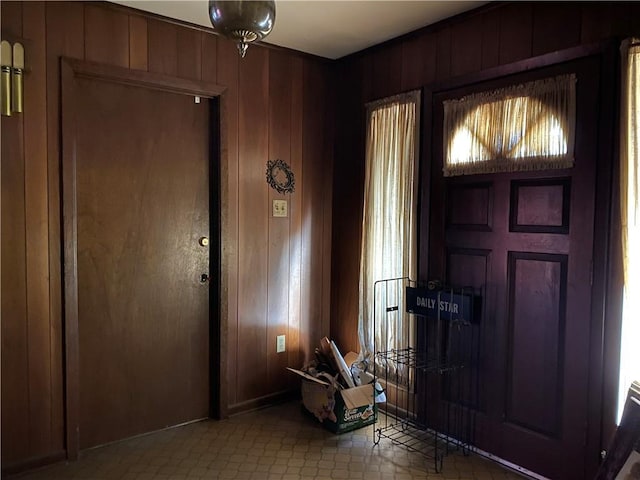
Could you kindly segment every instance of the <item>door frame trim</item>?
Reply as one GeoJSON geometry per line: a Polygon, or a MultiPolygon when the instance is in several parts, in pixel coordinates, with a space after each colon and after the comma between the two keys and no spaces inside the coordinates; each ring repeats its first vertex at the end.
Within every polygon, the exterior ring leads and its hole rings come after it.
{"type": "MultiPolygon", "coordinates": [[[[599,117],[598,144],[596,163],[596,201],[594,215],[594,245],[592,267],[592,296],[590,326],[589,376],[587,414],[591,420],[585,428],[585,463],[583,473],[596,470],[600,460],[599,452],[607,446],[611,433],[615,430],[616,392],[610,391],[618,381],[622,291],[619,222],[619,187],[619,148],[617,136],[619,129],[619,85],[620,71],[618,57],[620,38],[614,38],[600,42],[569,48],[441,81],[432,82],[423,86],[423,95],[421,145],[429,145],[421,151],[419,176],[420,194],[418,241],[423,247],[421,251],[429,252],[430,228],[432,211],[429,207],[432,195],[433,129],[433,108],[435,96],[448,91],[556,65],[587,57],[600,57],[600,97],[603,107],[599,117]],[[597,227],[606,224],[607,230],[597,227]]],[[[418,255],[418,279],[425,280],[429,268],[428,255],[418,255]]]]}
{"type": "Polygon", "coordinates": [[[217,120],[213,128],[217,128],[217,138],[211,143],[210,168],[211,173],[210,192],[216,195],[211,197],[210,210],[217,209],[217,213],[211,215],[212,231],[216,237],[211,241],[210,272],[217,274],[216,285],[210,288],[209,304],[220,308],[209,308],[210,348],[210,416],[216,418],[225,417],[226,410],[227,387],[225,377],[222,372],[226,371],[226,334],[227,328],[226,308],[221,295],[224,279],[221,273],[221,244],[222,228],[220,212],[221,204],[221,174],[228,162],[226,122],[224,116],[228,109],[226,87],[208,82],[175,77],[61,57],[61,100],[60,104],[61,126],[62,244],[63,300],[64,403],[66,458],[75,461],[79,455],[79,348],[78,309],[77,235],[76,156],[76,123],[78,108],[76,90],[76,78],[84,78],[212,99],[216,104],[211,105],[209,118],[217,120]]]}

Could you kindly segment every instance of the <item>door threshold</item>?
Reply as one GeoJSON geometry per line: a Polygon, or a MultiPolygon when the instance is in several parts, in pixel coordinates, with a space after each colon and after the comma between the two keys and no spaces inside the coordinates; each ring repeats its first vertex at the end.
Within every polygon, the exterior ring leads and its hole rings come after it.
{"type": "Polygon", "coordinates": [[[550,479],[532,471],[503,459],[497,456],[490,453],[484,451],[473,446],[469,446],[469,450],[478,455],[501,465],[508,469],[532,479],[539,480],[550,480],[550,479]]]}

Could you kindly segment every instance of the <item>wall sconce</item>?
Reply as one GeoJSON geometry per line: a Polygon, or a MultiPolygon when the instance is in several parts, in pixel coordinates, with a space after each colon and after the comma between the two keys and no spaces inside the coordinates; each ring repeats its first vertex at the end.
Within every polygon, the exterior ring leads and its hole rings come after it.
{"type": "Polygon", "coordinates": [[[14,113],[23,113],[23,91],[24,59],[24,46],[20,43],[14,43],[13,47],[8,41],[4,40],[0,42],[0,112],[2,116],[10,116],[14,113]]]}

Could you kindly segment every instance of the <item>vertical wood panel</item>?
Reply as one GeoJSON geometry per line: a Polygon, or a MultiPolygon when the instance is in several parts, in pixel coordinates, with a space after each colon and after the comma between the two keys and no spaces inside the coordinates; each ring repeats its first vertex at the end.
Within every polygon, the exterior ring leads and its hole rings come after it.
{"type": "Polygon", "coordinates": [[[532,52],[534,56],[571,47],[580,43],[580,29],[581,17],[579,13],[573,5],[558,2],[554,4],[550,3],[535,3],[533,10],[533,21],[532,52]]]}
{"type": "Polygon", "coordinates": [[[238,281],[239,317],[238,344],[244,347],[238,350],[238,400],[242,402],[262,396],[268,392],[266,363],[267,348],[266,339],[267,316],[268,218],[269,207],[265,170],[268,152],[268,94],[269,90],[268,69],[269,52],[261,47],[250,50],[245,58],[240,62],[239,89],[241,93],[239,100],[239,189],[238,218],[239,224],[238,243],[239,277],[238,281]],[[249,351],[245,346],[251,346],[249,351]]]}
{"type": "Polygon", "coordinates": [[[499,30],[500,34],[499,53],[499,58],[500,64],[505,64],[530,57],[532,49],[532,6],[528,3],[521,4],[513,4],[505,6],[500,12],[500,23],[499,30]]]}
{"type": "Polygon", "coordinates": [[[217,83],[227,87],[222,105],[221,122],[227,122],[226,137],[222,139],[221,144],[226,146],[226,151],[221,151],[221,195],[222,201],[221,210],[222,238],[221,253],[223,284],[228,289],[221,292],[224,307],[226,303],[227,333],[227,356],[228,360],[227,379],[228,399],[222,399],[221,403],[232,405],[237,402],[238,377],[237,373],[238,361],[238,244],[239,162],[239,123],[238,119],[239,103],[239,59],[237,51],[231,42],[217,42],[217,58],[220,66],[217,70],[217,83]]]}
{"type": "Polygon", "coordinates": [[[54,391],[59,395],[59,385],[62,375],[51,370],[51,352],[49,306],[50,302],[49,287],[49,266],[48,247],[49,243],[48,206],[46,97],[45,12],[44,2],[26,2],[24,6],[24,35],[32,41],[35,48],[30,49],[29,63],[30,74],[25,77],[25,91],[29,93],[25,98],[24,129],[26,246],[27,304],[29,347],[29,358],[30,456],[43,456],[62,449],[62,437],[59,430],[52,427],[61,421],[62,411],[52,409],[52,395],[54,391]]]}
{"type": "MultiPolygon", "coordinates": [[[[331,269],[332,263],[331,259],[332,221],[332,197],[334,140],[335,96],[335,84],[332,80],[331,72],[326,65],[321,65],[321,74],[322,88],[320,92],[325,106],[322,130],[324,134],[321,140],[322,144],[322,155],[318,165],[322,174],[320,187],[322,202],[319,206],[322,210],[323,219],[322,246],[322,316],[322,323],[321,328],[322,336],[330,336],[331,314],[331,269]]],[[[400,85],[400,64],[394,80],[398,89],[400,85]]],[[[397,57],[401,56],[400,44],[398,44],[397,57]]]]}
{"type": "Polygon", "coordinates": [[[23,137],[23,116],[1,117],[2,140],[1,145],[1,217],[2,227],[1,246],[2,250],[1,279],[2,288],[1,303],[2,313],[1,336],[2,342],[1,351],[2,401],[1,407],[2,433],[2,464],[9,464],[28,457],[30,452],[29,447],[30,419],[29,400],[28,339],[25,259],[26,255],[25,222],[25,197],[23,137]]]}
{"type": "Polygon", "coordinates": [[[436,80],[442,80],[451,76],[451,47],[452,49],[451,40],[451,27],[446,26],[436,32],[436,80]]]}
{"type": "MultiPolygon", "coordinates": [[[[62,285],[62,259],[60,202],[61,196],[60,173],[60,56],[84,59],[84,4],[77,2],[46,2],[46,40],[47,112],[48,203],[49,235],[49,274],[51,337],[51,370],[58,381],[54,381],[52,389],[52,407],[54,412],[63,411],[64,407],[63,360],[62,285]]],[[[54,436],[64,432],[64,424],[56,422],[54,426],[54,436]]]]}
{"type": "Polygon", "coordinates": [[[480,70],[481,66],[482,56],[483,17],[479,15],[474,15],[463,22],[459,22],[452,26],[451,33],[451,75],[454,76],[466,74],[480,70]]]}
{"type": "Polygon", "coordinates": [[[200,80],[202,75],[202,41],[201,36],[206,35],[196,30],[185,28],[178,28],[177,35],[177,72],[180,77],[195,79],[200,80]]]}
{"type": "Polygon", "coordinates": [[[201,34],[201,50],[202,80],[217,83],[217,69],[218,65],[217,52],[217,36],[210,34],[201,34]]]}
{"type": "MultiPolygon", "coordinates": [[[[289,330],[288,365],[297,368],[302,365],[303,356],[309,352],[311,346],[301,343],[300,339],[301,317],[301,275],[302,253],[302,217],[301,200],[305,182],[305,176],[302,170],[303,138],[302,120],[303,116],[303,60],[299,57],[293,57],[291,61],[291,120],[290,143],[291,167],[297,180],[296,192],[290,196],[290,236],[289,240],[290,250],[289,291],[289,330]]],[[[289,386],[298,385],[298,380],[289,375],[289,386]]]]}
{"type": "Polygon", "coordinates": [[[301,307],[301,340],[303,344],[314,345],[324,335],[330,332],[322,332],[322,271],[323,261],[318,252],[322,252],[323,222],[322,206],[323,202],[322,180],[323,174],[323,131],[325,110],[324,99],[318,94],[323,88],[318,65],[305,60],[304,65],[304,80],[303,157],[303,168],[305,183],[302,195],[303,240],[303,257],[301,307]]]}
{"type": "Polygon", "coordinates": [[[377,52],[377,58],[373,65],[373,75],[372,79],[373,85],[373,98],[383,98],[391,95],[400,90],[402,82],[402,43],[396,42],[388,46],[377,52]]]}
{"type": "Polygon", "coordinates": [[[500,30],[499,32],[500,16],[495,10],[482,15],[482,35],[481,39],[482,45],[482,56],[481,67],[485,69],[497,66],[499,62],[499,54],[500,30]]]}
{"type": "Polygon", "coordinates": [[[405,91],[418,88],[435,80],[436,50],[435,36],[423,34],[418,36],[413,37],[403,42],[402,47],[402,85],[401,89],[405,91]]]}
{"type": "Polygon", "coordinates": [[[127,14],[112,10],[98,5],[88,4],[85,8],[85,23],[86,31],[85,44],[86,60],[123,67],[129,67],[129,18],[127,14]]]}
{"type": "MultiPolygon", "coordinates": [[[[267,376],[270,388],[274,391],[284,390],[289,380],[283,373],[288,365],[288,355],[284,353],[276,353],[276,335],[285,335],[289,338],[288,322],[290,274],[290,217],[284,218],[273,217],[271,212],[272,200],[283,199],[289,203],[293,195],[280,194],[270,187],[268,193],[269,220],[268,235],[268,256],[269,260],[268,271],[267,326],[267,376]]],[[[291,166],[291,63],[288,55],[276,50],[269,53],[269,141],[268,156],[269,160],[281,159],[291,166]]]]}
{"type": "Polygon", "coordinates": [[[148,34],[148,68],[150,72],[159,73],[174,76],[178,75],[178,56],[177,45],[178,43],[177,26],[156,20],[148,20],[147,26],[148,34]]]}
{"type": "MultiPolygon", "coordinates": [[[[333,211],[332,286],[332,303],[331,334],[337,344],[351,350],[358,350],[357,328],[362,207],[364,176],[364,154],[365,111],[362,98],[352,93],[362,87],[365,62],[353,62],[342,62],[335,76],[341,80],[337,85],[336,116],[336,154],[335,161],[338,166],[333,177],[333,204],[341,207],[333,211]]],[[[431,70],[435,73],[435,64],[431,70]]],[[[435,59],[435,48],[433,52],[435,59]]]]}
{"type": "Polygon", "coordinates": [[[146,71],[148,70],[148,38],[147,19],[137,15],[129,15],[129,68],[146,71]]]}
{"type": "MultiPolygon", "coordinates": [[[[631,6],[631,13],[628,18],[630,19],[631,23],[628,31],[630,35],[635,35],[637,36],[640,31],[640,6],[637,2],[633,2],[631,6]]],[[[614,26],[618,25],[619,22],[614,22],[614,26]]]]}
{"type": "Polygon", "coordinates": [[[22,38],[23,34],[22,26],[23,27],[22,17],[23,13],[23,3],[15,1],[3,1],[0,6],[0,24],[4,38],[7,34],[22,38]]]}
{"type": "MultiPolygon", "coordinates": [[[[2,289],[0,297],[2,310],[0,332],[1,343],[0,354],[2,386],[1,418],[2,426],[2,447],[1,464],[10,464],[29,456],[29,413],[28,327],[27,322],[26,275],[25,260],[26,255],[25,236],[25,196],[23,136],[23,114],[10,117],[1,117],[1,131],[2,135],[0,163],[1,196],[0,200],[1,240],[2,256],[0,278],[2,289]]],[[[22,37],[23,4],[16,2],[1,2],[0,8],[2,35],[10,34],[22,37]]]]}
{"type": "Polygon", "coordinates": [[[373,76],[374,54],[370,53],[362,56],[358,59],[356,61],[360,70],[360,100],[364,103],[375,99],[373,84],[373,76]]]}

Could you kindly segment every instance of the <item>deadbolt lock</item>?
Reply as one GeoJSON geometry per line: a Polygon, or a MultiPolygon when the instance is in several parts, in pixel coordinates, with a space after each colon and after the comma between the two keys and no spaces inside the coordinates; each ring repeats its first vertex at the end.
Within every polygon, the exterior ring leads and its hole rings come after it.
{"type": "Polygon", "coordinates": [[[206,237],[201,237],[199,240],[199,244],[202,246],[208,246],[209,244],[209,239],[206,237]]]}

